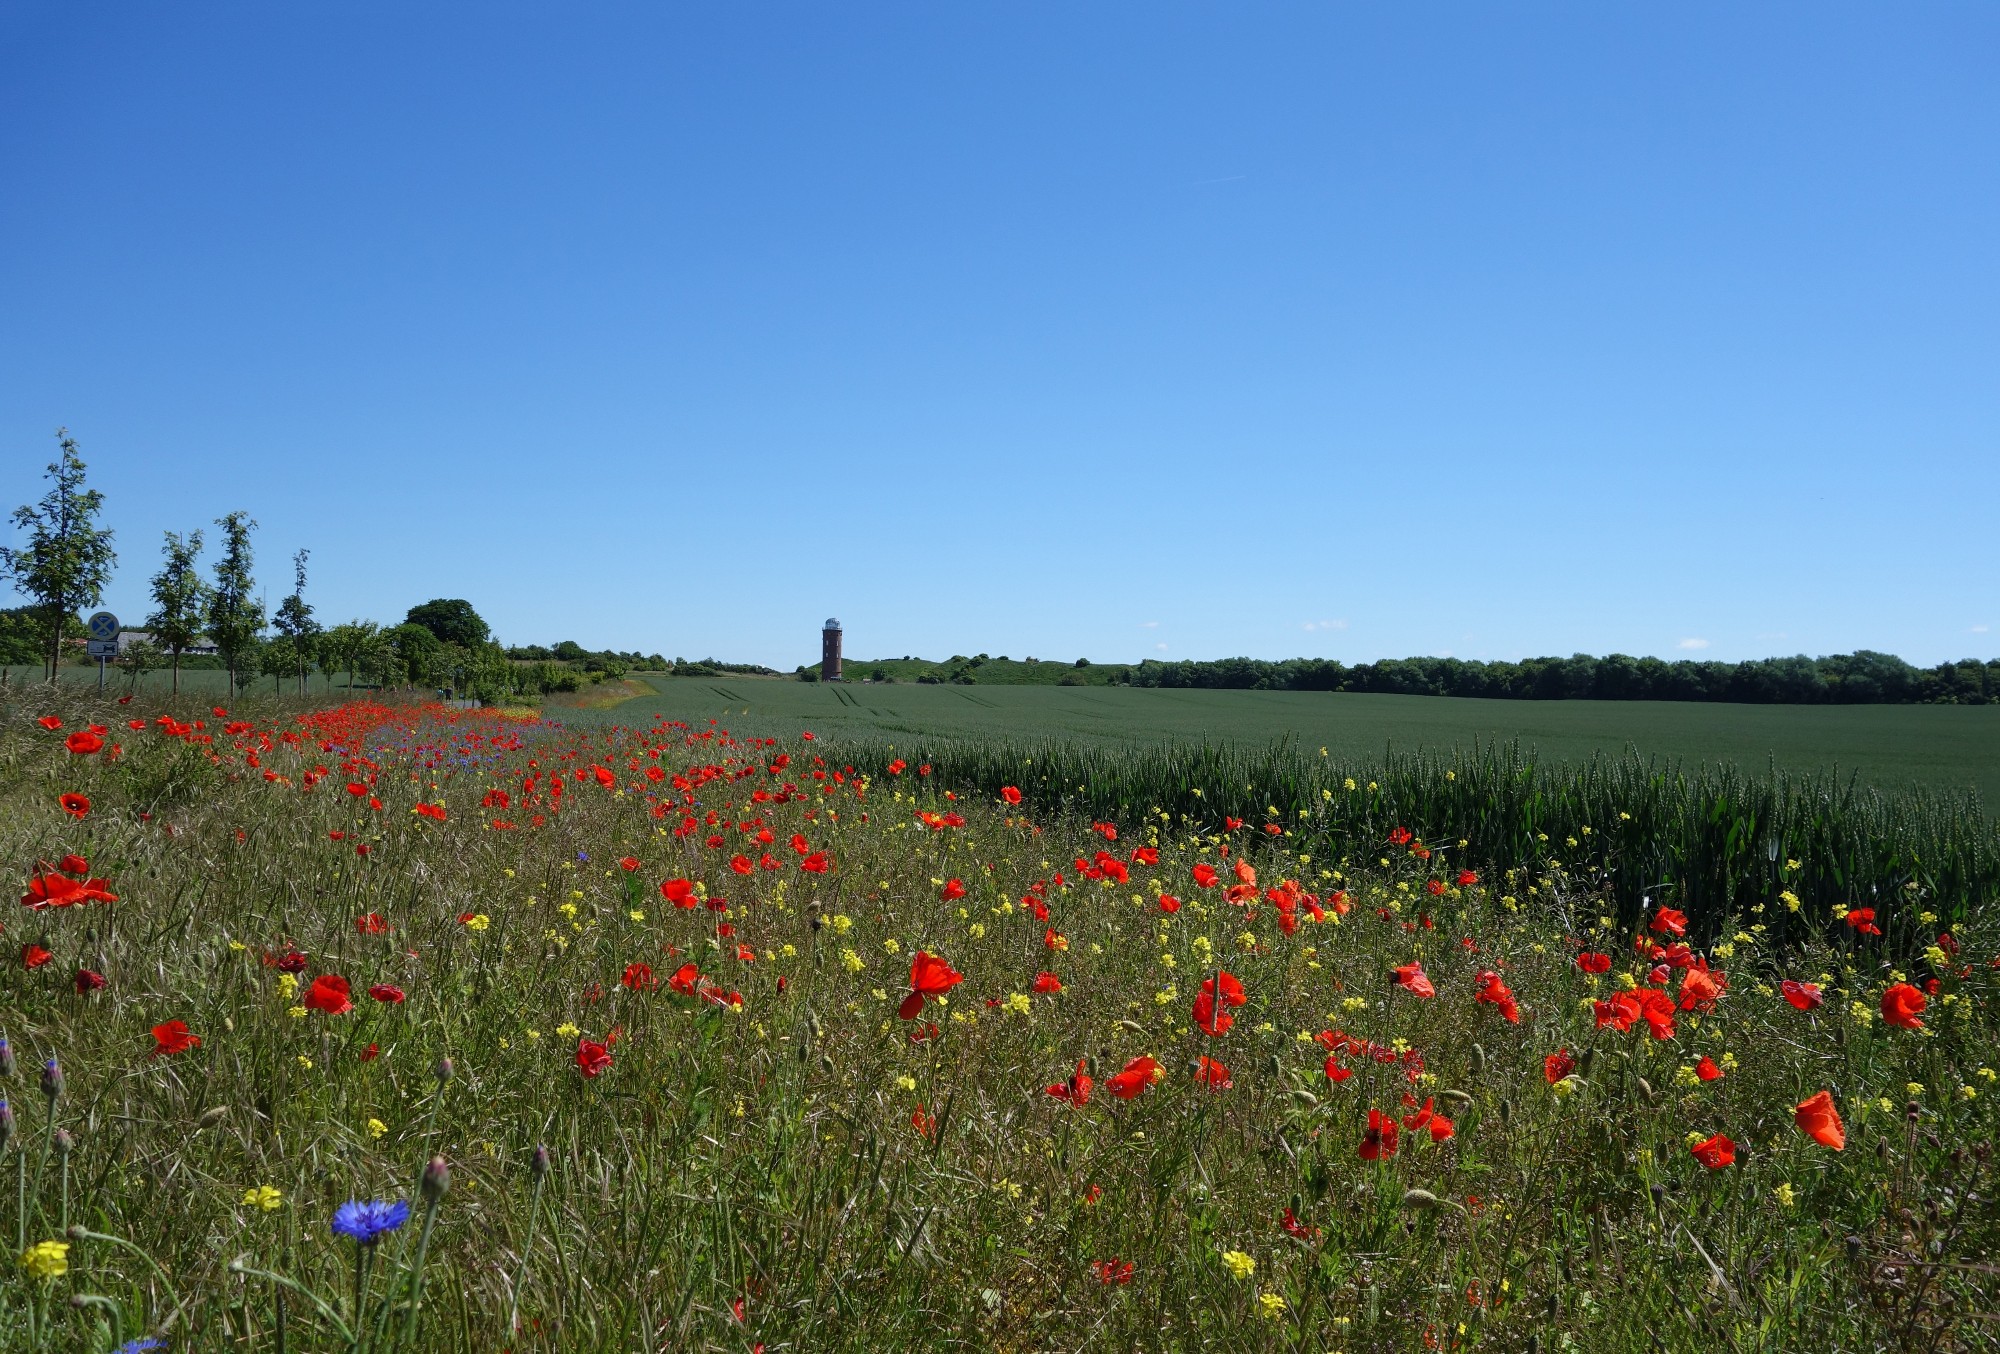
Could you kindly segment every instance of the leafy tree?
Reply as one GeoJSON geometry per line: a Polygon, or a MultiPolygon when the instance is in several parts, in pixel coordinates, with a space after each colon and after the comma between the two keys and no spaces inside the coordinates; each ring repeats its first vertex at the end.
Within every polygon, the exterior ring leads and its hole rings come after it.
{"type": "Polygon", "coordinates": [[[129,685],[135,687],[145,674],[162,666],[163,656],[157,645],[147,640],[135,640],[122,645],[116,663],[127,676],[129,685]]]}
{"type": "Polygon", "coordinates": [[[288,635],[282,634],[275,638],[256,645],[257,668],[260,674],[273,679],[275,692],[282,692],[284,680],[297,677],[303,691],[304,673],[309,663],[313,645],[309,642],[298,640],[288,635]]]}
{"type": "Polygon", "coordinates": [[[214,523],[224,529],[223,550],[207,600],[207,629],[230,676],[231,687],[235,687],[240,657],[248,651],[266,624],[262,606],[254,597],[253,556],[249,534],[258,525],[242,511],[233,511],[214,523]]]}
{"type": "Polygon", "coordinates": [[[399,661],[409,681],[414,684],[435,687],[442,682],[451,659],[451,648],[423,625],[406,622],[384,632],[384,638],[399,661]]]}
{"type": "Polygon", "coordinates": [[[465,599],[434,599],[409,610],[405,623],[423,626],[442,641],[469,649],[488,641],[490,634],[487,624],[465,599]]]}
{"type": "Polygon", "coordinates": [[[316,638],[322,628],[313,618],[313,608],[303,600],[303,592],[306,585],[308,550],[301,548],[293,557],[295,573],[295,590],[282,601],[272,622],[287,642],[286,653],[294,660],[301,694],[305,692],[309,659],[316,638]]]}
{"type": "Polygon", "coordinates": [[[15,525],[29,534],[26,547],[0,547],[0,570],[45,613],[47,627],[45,666],[52,681],[61,655],[65,619],[80,608],[98,605],[116,559],[112,531],[94,525],[103,500],[101,492],[85,488],[85,465],[78,454],[77,444],[66,429],[58,429],[59,459],[48,466],[46,477],[56,483],[39,505],[21,505],[12,515],[15,525]]]}
{"type": "Polygon", "coordinates": [[[378,625],[372,621],[354,620],[326,630],[320,640],[322,663],[330,675],[336,668],[345,670],[347,677],[347,691],[351,694],[356,674],[378,667],[377,654],[387,652],[392,659],[393,653],[382,636],[378,625]]]}
{"type": "Polygon", "coordinates": [[[145,622],[155,644],[169,656],[172,673],[172,691],[178,695],[182,653],[201,639],[210,592],[195,566],[204,542],[199,529],[185,538],[174,532],[166,532],[163,546],[164,566],[150,581],[151,593],[156,609],[145,622]]]}

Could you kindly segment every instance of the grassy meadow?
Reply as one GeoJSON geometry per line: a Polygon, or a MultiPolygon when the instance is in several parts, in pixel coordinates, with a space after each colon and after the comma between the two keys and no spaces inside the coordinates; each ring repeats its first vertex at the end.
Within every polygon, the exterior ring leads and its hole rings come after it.
{"type": "MultiPolygon", "coordinates": [[[[1813,863],[1780,857],[1766,897],[1696,933],[1672,906],[1624,917],[1584,849],[1489,867],[1423,820],[1350,813],[1332,796],[1279,819],[1142,806],[1095,822],[1028,776],[990,791],[826,725],[722,734],[700,707],[559,724],[429,707],[113,703],[72,688],[10,693],[0,717],[0,843],[23,888],[1,981],[0,1147],[0,1349],[590,1350],[1161,1349],[1982,1349],[1993,1341],[2000,927],[1917,887],[1856,913],[1805,888],[1813,863]],[[1831,925],[1779,935],[1800,890],[1831,925]]],[[[1608,827],[1547,820],[1561,842],[1608,827]]]]}

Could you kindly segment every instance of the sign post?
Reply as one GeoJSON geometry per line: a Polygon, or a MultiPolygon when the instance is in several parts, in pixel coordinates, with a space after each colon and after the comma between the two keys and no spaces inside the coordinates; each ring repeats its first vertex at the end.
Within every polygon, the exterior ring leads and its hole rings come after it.
{"type": "Polygon", "coordinates": [[[96,657],[99,662],[99,678],[98,689],[100,694],[104,691],[107,660],[118,654],[118,638],[121,627],[120,622],[114,613],[99,610],[86,621],[87,638],[86,651],[88,656],[96,657]]]}

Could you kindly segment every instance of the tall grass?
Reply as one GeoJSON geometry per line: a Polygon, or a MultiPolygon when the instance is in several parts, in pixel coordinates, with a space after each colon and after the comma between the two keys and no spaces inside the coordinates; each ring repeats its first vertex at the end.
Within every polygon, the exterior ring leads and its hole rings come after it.
{"type": "Polygon", "coordinates": [[[1921,947],[1929,938],[1913,917],[1925,910],[1956,923],[1970,917],[2000,893],[2000,831],[1971,793],[1882,792],[1835,773],[1758,772],[1627,754],[1579,763],[1537,761],[1516,742],[1478,744],[1450,754],[1397,752],[1375,761],[1341,762],[1280,741],[1259,749],[1227,745],[1105,746],[1050,740],[904,737],[895,740],[855,738],[840,743],[843,755],[870,766],[898,756],[932,765],[944,782],[991,794],[1007,783],[1033,790],[1038,801],[1102,820],[1158,809],[1213,825],[1228,817],[1281,824],[1294,838],[1342,853],[1401,824],[1437,841],[1462,842],[1462,854],[1489,869],[1563,867],[1601,880],[1623,923],[1632,925],[1650,901],[1686,910],[1705,935],[1762,906],[1780,943],[1820,933],[1847,908],[1923,902],[1893,909],[1896,943],[1921,947]],[[1787,890],[1802,901],[1796,913],[1779,899],[1787,890]]]}

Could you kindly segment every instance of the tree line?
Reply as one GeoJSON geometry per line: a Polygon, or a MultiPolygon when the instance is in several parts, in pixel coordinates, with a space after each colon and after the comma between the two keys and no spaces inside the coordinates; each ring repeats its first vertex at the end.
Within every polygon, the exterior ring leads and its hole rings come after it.
{"type": "Polygon", "coordinates": [[[1148,661],[1126,668],[1120,681],[1143,687],[1323,691],[1540,700],[1575,699],[1804,704],[2000,703],[2000,660],[1965,659],[1921,669],[1894,655],[1865,650],[1849,654],[1771,658],[1734,663],[1635,657],[1628,655],[1545,657],[1506,662],[1420,657],[1344,666],[1340,661],[1303,658],[1279,661],[1238,658],[1201,662],[1148,661]]]}
{"type": "MultiPolygon", "coordinates": [[[[590,655],[568,641],[554,650],[508,651],[494,641],[486,623],[464,599],[433,599],[414,608],[394,627],[359,619],[324,627],[306,597],[310,551],[299,548],[292,557],[293,589],[268,616],[254,577],[254,519],[239,509],[215,519],[219,549],[206,573],[201,558],[209,543],[202,530],[164,533],[159,571],[148,581],[152,610],[138,627],[147,638],[122,642],[118,666],[135,678],[160,667],[171,671],[174,692],[193,651],[210,648],[236,690],[264,676],[304,692],[316,671],[331,685],[344,672],[350,691],[354,685],[433,687],[490,701],[579,689],[584,681],[624,674],[623,655],[590,655]],[[567,650],[594,661],[589,667],[568,660],[567,650]]],[[[0,612],[0,663],[40,662],[51,681],[65,656],[76,653],[83,634],[80,611],[101,605],[117,560],[113,530],[100,524],[102,492],[89,488],[77,442],[62,428],[57,459],[46,470],[51,486],[40,502],[19,507],[11,518],[26,540],[18,546],[0,546],[0,572],[30,601],[28,606],[0,612]]]]}

